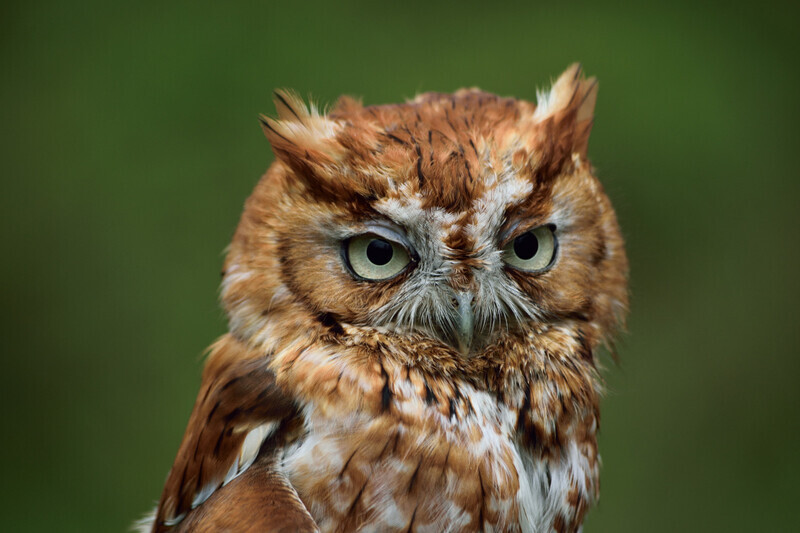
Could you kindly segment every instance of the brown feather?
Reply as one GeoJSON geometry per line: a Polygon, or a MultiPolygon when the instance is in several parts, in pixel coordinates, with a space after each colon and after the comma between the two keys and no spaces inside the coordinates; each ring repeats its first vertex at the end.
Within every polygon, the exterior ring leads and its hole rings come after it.
{"type": "Polygon", "coordinates": [[[194,497],[210,485],[214,488],[221,486],[232,466],[236,461],[247,431],[267,422],[281,422],[290,420],[297,415],[293,403],[275,383],[275,377],[268,368],[266,358],[248,350],[231,336],[226,334],[213,346],[204,371],[203,382],[181,445],[165,486],[157,512],[154,532],[167,530],[167,524],[191,510],[194,497]]]}
{"type": "Polygon", "coordinates": [[[309,109],[304,103],[301,97],[293,91],[285,89],[279,89],[274,91],[274,103],[279,120],[305,122],[310,116],[309,109]]]}
{"type": "Polygon", "coordinates": [[[309,533],[319,531],[315,523],[286,477],[277,471],[274,457],[266,454],[240,476],[214,493],[203,505],[190,512],[178,526],[170,531],[177,533],[216,533],[226,531],[248,533],[309,533]]]}

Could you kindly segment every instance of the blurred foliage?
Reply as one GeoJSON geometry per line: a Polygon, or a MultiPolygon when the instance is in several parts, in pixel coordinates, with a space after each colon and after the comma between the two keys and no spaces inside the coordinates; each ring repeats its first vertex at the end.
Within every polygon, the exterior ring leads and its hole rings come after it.
{"type": "Polygon", "coordinates": [[[450,91],[466,85],[529,99],[575,59],[601,82],[590,155],[619,213],[632,261],[632,311],[619,365],[607,362],[608,397],[604,403],[601,448],[604,461],[601,504],[589,516],[586,532],[762,531],[791,529],[798,497],[800,406],[798,199],[798,72],[795,55],[797,12],[787,7],[746,2],[653,4],[610,2],[530,3],[462,2],[343,3],[109,2],[4,2],[0,18],[2,194],[2,320],[5,477],[1,505],[5,531],[122,531],[157,500],[195,398],[204,348],[226,329],[215,299],[222,256],[245,198],[273,157],[255,119],[259,112],[272,113],[271,89],[288,85],[327,104],[343,93],[361,95],[368,104],[400,101],[424,90],[450,91]]]}

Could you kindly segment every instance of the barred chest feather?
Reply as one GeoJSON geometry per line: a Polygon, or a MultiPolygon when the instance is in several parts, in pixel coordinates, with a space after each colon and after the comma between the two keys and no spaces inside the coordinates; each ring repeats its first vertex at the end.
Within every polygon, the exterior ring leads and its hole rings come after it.
{"type": "MultiPolygon", "coordinates": [[[[302,406],[304,426],[300,437],[284,449],[280,465],[322,531],[519,531],[524,532],[577,531],[588,505],[595,499],[598,472],[595,437],[596,417],[563,416],[567,413],[555,408],[551,419],[544,419],[536,408],[551,409],[547,391],[564,407],[564,397],[554,385],[535,392],[544,396],[532,400],[521,390],[529,385],[523,382],[518,394],[497,395],[460,380],[436,379],[412,368],[383,363],[372,377],[354,374],[352,366],[340,371],[333,383],[302,406]]],[[[302,372],[302,363],[292,369],[302,372]]]]}

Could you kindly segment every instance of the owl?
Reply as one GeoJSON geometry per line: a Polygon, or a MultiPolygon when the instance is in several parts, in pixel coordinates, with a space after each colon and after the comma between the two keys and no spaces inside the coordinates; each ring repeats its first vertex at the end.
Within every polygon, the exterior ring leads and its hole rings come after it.
{"type": "Polygon", "coordinates": [[[574,64],[534,104],[473,89],[423,94],[404,104],[367,106],[345,96],[326,114],[287,91],[275,92],[277,118],[260,118],[276,158],[247,201],[223,267],[221,297],[230,331],[211,346],[197,400],[155,513],[138,527],[151,532],[274,531],[467,532],[471,531],[576,532],[599,493],[597,437],[602,383],[595,354],[599,346],[612,342],[627,310],[627,258],[614,211],[586,156],[598,85],[574,64]]]}

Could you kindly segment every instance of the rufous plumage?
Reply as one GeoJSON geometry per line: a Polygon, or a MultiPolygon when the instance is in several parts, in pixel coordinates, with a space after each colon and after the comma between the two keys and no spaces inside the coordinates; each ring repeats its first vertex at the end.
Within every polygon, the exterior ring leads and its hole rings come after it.
{"type": "Polygon", "coordinates": [[[600,487],[597,437],[601,391],[596,350],[613,339],[627,309],[627,259],[614,211],[586,156],[598,85],[573,64],[535,104],[466,88],[453,94],[425,93],[407,103],[366,107],[345,97],[326,115],[288,91],[276,92],[277,119],[262,117],[263,128],[277,157],[248,200],[224,265],[221,298],[229,320],[229,332],[212,345],[193,412],[156,511],[140,528],[156,533],[186,531],[472,531],[577,532],[600,487]]]}

